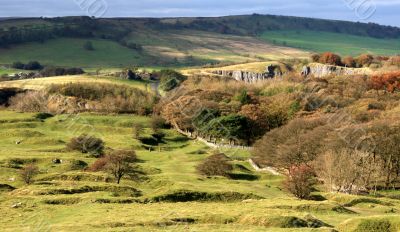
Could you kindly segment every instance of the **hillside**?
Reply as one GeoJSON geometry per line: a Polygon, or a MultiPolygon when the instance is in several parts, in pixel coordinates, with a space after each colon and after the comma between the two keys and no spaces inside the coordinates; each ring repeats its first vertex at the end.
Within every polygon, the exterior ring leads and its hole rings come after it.
{"type": "Polygon", "coordinates": [[[166,136],[160,150],[148,151],[140,141],[131,138],[131,128],[134,123],[142,123],[145,128],[145,137],[151,131],[149,118],[130,115],[113,116],[90,114],[82,114],[77,117],[61,115],[43,121],[35,119],[35,114],[0,111],[1,130],[0,163],[1,200],[0,207],[3,216],[0,220],[4,231],[13,231],[34,226],[62,231],[180,231],[184,230],[209,231],[235,231],[239,229],[249,231],[331,231],[332,227],[340,231],[357,231],[364,226],[384,221],[398,229],[399,222],[397,213],[400,209],[399,201],[385,197],[377,198],[369,196],[361,197],[347,195],[323,193],[319,201],[307,200],[297,200],[282,190],[281,182],[282,177],[260,172],[255,172],[246,160],[249,156],[248,152],[229,150],[225,151],[235,165],[235,173],[241,173],[236,180],[222,177],[202,177],[196,173],[195,167],[213,151],[199,142],[188,140],[172,130],[164,130],[166,136]],[[136,168],[138,171],[134,177],[124,178],[120,185],[102,181],[110,179],[106,173],[85,171],[81,169],[85,166],[72,166],[78,160],[91,166],[96,159],[87,155],[65,149],[65,145],[73,135],[69,132],[79,133],[89,122],[93,127],[94,134],[103,138],[107,146],[115,148],[136,148],[139,161],[136,168]],[[25,185],[17,178],[21,164],[31,161],[39,166],[41,171],[33,185],[25,185]],[[63,163],[55,164],[54,159],[60,159],[63,163]],[[18,189],[13,190],[7,189],[8,185],[18,189]],[[15,145],[15,141],[22,141],[19,145],[15,145]]]}
{"type": "Polygon", "coordinates": [[[307,57],[309,53],[296,49],[283,47],[274,45],[256,38],[245,36],[226,35],[222,34],[189,30],[175,31],[164,31],[160,32],[148,30],[144,30],[139,32],[130,33],[126,38],[127,43],[141,44],[142,50],[131,49],[123,46],[117,42],[111,40],[91,38],[60,38],[48,40],[42,43],[34,42],[25,43],[20,45],[13,45],[9,48],[5,49],[0,49],[0,64],[9,64],[15,61],[27,62],[33,60],[38,60],[42,63],[48,65],[56,65],[85,67],[125,67],[134,65],[159,67],[168,66],[189,66],[202,65],[223,62],[239,63],[269,59],[282,59],[294,57],[307,57]],[[91,41],[94,47],[94,51],[87,51],[83,47],[86,41],[91,41]]]}
{"type": "Polygon", "coordinates": [[[96,231],[112,232],[135,231],[262,232],[400,232],[400,54],[400,29],[395,27],[339,21],[254,14],[250,15],[209,18],[101,18],[77,17],[0,19],[0,231],[96,231]]]}
{"type": "Polygon", "coordinates": [[[291,47],[309,51],[320,52],[333,51],[342,55],[350,55],[354,56],[365,53],[381,55],[396,55],[400,53],[400,38],[386,39],[367,37],[337,33],[306,30],[282,30],[280,31],[268,31],[262,34],[261,38],[276,45],[291,47]]]}
{"type": "Polygon", "coordinates": [[[0,63],[7,64],[17,61],[38,60],[45,64],[54,64],[67,66],[74,65],[89,67],[122,67],[133,65],[158,67],[163,66],[178,67],[187,66],[210,65],[220,63],[237,63],[274,60],[283,58],[304,57],[308,56],[306,51],[324,51],[328,50],[339,53],[357,55],[361,53],[368,52],[384,55],[392,55],[399,45],[400,29],[395,27],[340,21],[266,15],[249,15],[245,16],[232,16],[212,18],[127,18],[95,19],[83,17],[9,19],[0,21],[0,43],[1,51],[0,63]],[[87,41],[92,41],[95,46],[94,51],[84,51],[83,44],[87,41]]]}

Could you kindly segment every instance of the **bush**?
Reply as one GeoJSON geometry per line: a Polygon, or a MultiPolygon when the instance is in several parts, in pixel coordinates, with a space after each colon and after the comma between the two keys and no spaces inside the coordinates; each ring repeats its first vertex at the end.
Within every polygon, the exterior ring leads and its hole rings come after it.
{"type": "Polygon", "coordinates": [[[74,109],[76,111],[80,110],[85,111],[92,110],[100,112],[113,113],[135,113],[141,115],[146,115],[150,113],[157,98],[152,94],[126,85],[108,84],[98,84],[94,85],[86,83],[68,83],[70,84],[53,85],[48,88],[48,94],[60,95],[79,98],[84,100],[95,101],[85,107],[74,109]]]}
{"type": "Polygon", "coordinates": [[[391,65],[400,67],[400,56],[394,56],[392,57],[388,60],[388,64],[391,65]]]}
{"type": "Polygon", "coordinates": [[[19,62],[15,62],[12,64],[12,68],[16,69],[33,70],[39,70],[43,68],[43,66],[37,61],[30,61],[30,62],[26,64],[22,64],[24,63],[17,61],[19,62]]]}
{"type": "Polygon", "coordinates": [[[342,64],[341,59],[342,58],[338,55],[330,52],[327,52],[322,54],[319,60],[320,63],[332,65],[336,65],[338,66],[342,64]]]}
{"type": "Polygon", "coordinates": [[[45,120],[49,118],[53,117],[55,116],[49,113],[37,113],[35,116],[35,118],[41,120],[45,120]]]}
{"type": "Polygon", "coordinates": [[[137,159],[135,151],[131,150],[116,150],[111,152],[105,157],[106,161],[106,165],[105,168],[115,177],[117,184],[119,184],[122,177],[134,171],[132,165],[131,167],[131,163],[135,162],[137,159]]]}
{"type": "Polygon", "coordinates": [[[74,150],[78,151],[82,153],[89,153],[95,157],[99,157],[99,156],[103,155],[104,146],[104,142],[100,139],[93,136],[90,136],[86,134],[83,134],[78,137],[72,138],[68,144],[67,143],[67,148],[70,150],[74,150]]]}
{"type": "Polygon", "coordinates": [[[10,98],[9,102],[12,109],[22,112],[46,112],[47,110],[48,94],[43,91],[29,91],[27,92],[18,94],[15,96],[10,98]]]}
{"type": "Polygon", "coordinates": [[[20,170],[20,176],[21,178],[24,182],[25,183],[29,185],[29,184],[33,183],[33,179],[38,173],[39,175],[39,170],[37,166],[33,164],[28,164],[20,170]]]}
{"type": "Polygon", "coordinates": [[[318,54],[312,54],[311,56],[311,60],[314,62],[319,62],[321,56],[318,54]]]}
{"type": "Polygon", "coordinates": [[[221,153],[222,154],[215,154],[208,157],[200,164],[197,166],[197,170],[201,175],[210,176],[222,176],[229,177],[229,173],[233,170],[233,166],[229,163],[229,159],[226,155],[221,153]]]}
{"type": "Polygon", "coordinates": [[[185,80],[186,80],[186,77],[180,73],[173,70],[162,70],[159,72],[154,74],[159,77],[160,81],[160,88],[165,91],[169,91],[177,87],[185,80]]]}
{"type": "Polygon", "coordinates": [[[246,90],[241,90],[239,94],[235,97],[237,101],[238,100],[242,105],[249,104],[251,100],[251,99],[246,90]]]}
{"type": "Polygon", "coordinates": [[[380,102],[372,102],[368,104],[368,110],[385,110],[385,104],[384,104],[380,102]]]}
{"type": "Polygon", "coordinates": [[[7,160],[6,167],[10,168],[21,169],[22,169],[24,165],[31,164],[37,162],[37,159],[31,159],[33,158],[27,159],[17,158],[14,158],[7,160]]]}
{"type": "Polygon", "coordinates": [[[380,74],[379,74],[372,76],[369,82],[370,89],[373,89],[379,91],[379,90],[383,90],[386,92],[394,93],[395,91],[399,91],[400,89],[400,71],[395,71],[397,72],[391,72],[380,74]]]}
{"type": "Polygon", "coordinates": [[[58,76],[69,75],[77,75],[84,74],[84,73],[83,69],[79,68],[68,68],[54,67],[50,66],[52,67],[47,67],[43,69],[40,73],[41,76],[44,77],[58,76]]]}
{"type": "Polygon", "coordinates": [[[357,67],[366,67],[373,63],[374,57],[372,55],[368,54],[363,54],[356,58],[357,67]]]}
{"type": "Polygon", "coordinates": [[[348,56],[344,58],[343,61],[343,65],[345,65],[347,67],[351,68],[355,68],[356,66],[356,62],[353,57],[349,56],[348,56]]]}
{"type": "Polygon", "coordinates": [[[24,68],[26,70],[39,70],[43,68],[43,66],[37,61],[31,61],[25,65],[24,68]]]}
{"type": "Polygon", "coordinates": [[[285,182],[285,186],[287,190],[295,196],[300,199],[308,199],[310,196],[313,189],[313,186],[316,184],[314,171],[309,167],[305,165],[300,165],[298,166],[294,166],[289,170],[289,174],[285,182]]]}
{"type": "Polygon", "coordinates": [[[23,63],[18,61],[19,62],[15,62],[12,64],[12,68],[17,69],[24,69],[24,64],[23,63]]]}
{"type": "Polygon", "coordinates": [[[246,117],[239,115],[234,114],[230,115],[224,116],[212,119],[208,124],[208,125],[202,128],[203,129],[202,133],[217,137],[218,138],[222,138],[227,139],[231,141],[249,141],[250,137],[249,132],[249,123],[246,117]]]}
{"type": "Polygon", "coordinates": [[[104,156],[103,158],[97,159],[88,169],[88,171],[95,172],[96,172],[100,171],[105,170],[105,166],[107,165],[107,160],[104,156]]]}
{"type": "Polygon", "coordinates": [[[86,41],[84,45],[83,46],[84,49],[88,51],[92,51],[95,50],[91,41],[86,41]]]}
{"type": "Polygon", "coordinates": [[[87,163],[81,160],[72,160],[70,163],[70,170],[81,170],[85,169],[88,165],[87,163]]]}

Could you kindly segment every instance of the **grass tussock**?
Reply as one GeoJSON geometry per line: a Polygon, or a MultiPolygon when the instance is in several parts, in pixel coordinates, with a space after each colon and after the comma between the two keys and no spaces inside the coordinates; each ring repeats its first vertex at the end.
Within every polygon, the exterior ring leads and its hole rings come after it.
{"type": "Polygon", "coordinates": [[[58,199],[49,199],[43,200],[44,205],[45,204],[52,205],[70,205],[77,204],[82,200],[79,198],[62,198],[58,199]]]}

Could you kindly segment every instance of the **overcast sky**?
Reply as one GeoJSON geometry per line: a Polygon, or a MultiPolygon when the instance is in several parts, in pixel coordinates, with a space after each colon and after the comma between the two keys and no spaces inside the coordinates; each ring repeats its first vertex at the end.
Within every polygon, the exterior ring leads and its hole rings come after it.
{"type": "Polygon", "coordinates": [[[299,16],[318,18],[335,19],[366,22],[374,22],[382,24],[400,26],[400,0],[0,0],[0,17],[12,17],[17,16],[21,17],[42,16],[48,17],[59,16],[84,15],[111,17],[151,17],[196,16],[222,16],[227,15],[250,14],[254,13],[299,16]]]}

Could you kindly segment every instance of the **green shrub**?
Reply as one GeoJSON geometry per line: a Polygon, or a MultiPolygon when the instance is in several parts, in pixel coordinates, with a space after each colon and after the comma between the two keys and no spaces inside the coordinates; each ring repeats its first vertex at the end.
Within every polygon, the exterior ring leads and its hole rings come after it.
{"type": "Polygon", "coordinates": [[[93,46],[93,43],[90,41],[86,41],[83,46],[84,49],[88,51],[92,51],[95,50],[93,46]]]}
{"type": "Polygon", "coordinates": [[[86,134],[83,134],[78,137],[72,138],[68,144],[67,143],[67,147],[69,150],[73,150],[78,151],[82,153],[88,153],[95,157],[99,157],[103,154],[104,146],[104,142],[100,139],[93,136],[90,136],[86,134]]]}
{"type": "Polygon", "coordinates": [[[197,170],[201,175],[210,176],[222,176],[229,177],[229,173],[233,170],[233,165],[229,163],[229,159],[226,155],[222,154],[215,154],[206,158],[202,163],[197,166],[197,170]]]}
{"type": "Polygon", "coordinates": [[[25,183],[29,185],[29,184],[33,183],[33,180],[35,176],[39,174],[39,169],[36,165],[32,163],[33,164],[28,164],[23,167],[20,171],[19,173],[21,178],[24,182],[25,183]]]}
{"type": "Polygon", "coordinates": [[[53,117],[55,116],[49,113],[37,113],[35,116],[35,118],[41,120],[45,120],[49,118],[53,117]]]}
{"type": "Polygon", "coordinates": [[[165,91],[169,91],[175,88],[179,85],[178,81],[175,79],[169,79],[164,81],[160,84],[160,88],[165,91]]]}
{"type": "Polygon", "coordinates": [[[385,110],[385,105],[383,103],[379,102],[372,102],[368,104],[368,110],[385,110]]]}
{"type": "Polygon", "coordinates": [[[249,137],[249,123],[246,117],[240,115],[232,114],[231,115],[223,116],[216,118],[212,119],[208,124],[208,126],[204,127],[206,130],[202,132],[202,133],[214,136],[218,138],[223,138],[236,141],[248,141],[249,137]]]}
{"type": "Polygon", "coordinates": [[[235,95],[235,99],[241,103],[242,105],[249,104],[251,100],[250,96],[248,95],[247,90],[243,90],[245,89],[241,90],[239,94],[236,97],[235,95]]]}
{"type": "Polygon", "coordinates": [[[26,159],[18,158],[12,158],[6,161],[6,167],[10,168],[21,169],[24,165],[37,162],[37,159],[31,158],[26,159]]]}
{"type": "Polygon", "coordinates": [[[165,91],[169,91],[177,87],[185,80],[186,80],[186,77],[180,73],[173,70],[172,70],[166,69],[168,70],[162,70],[159,72],[154,74],[159,77],[160,81],[160,89],[164,90],[165,91]]]}
{"type": "Polygon", "coordinates": [[[74,160],[70,161],[69,169],[72,170],[82,170],[89,166],[88,165],[87,163],[81,160],[74,160]]]}

